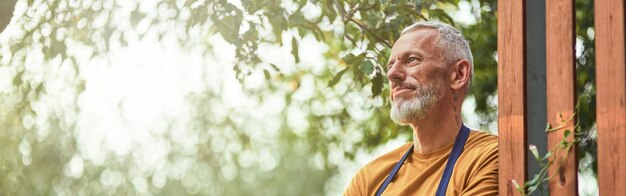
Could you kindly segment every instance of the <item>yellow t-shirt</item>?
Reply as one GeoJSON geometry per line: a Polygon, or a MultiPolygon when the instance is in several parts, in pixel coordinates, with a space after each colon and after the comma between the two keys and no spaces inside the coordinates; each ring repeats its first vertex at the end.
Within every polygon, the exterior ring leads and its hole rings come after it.
{"type": "MultiPolygon", "coordinates": [[[[445,195],[498,195],[498,141],[497,137],[488,133],[476,131],[471,131],[462,153],[456,163],[445,195]]],[[[382,195],[435,195],[453,144],[453,143],[431,153],[419,153],[413,152],[407,159],[394,178],[385,190],[382,195]]],[[[409,149],[412,143],[407,143],[392,151],[377,158],[360,169],[353,178],[344,195],[349,196],[364,196],[369,195],[373,196],[389,174],[394,166],[409,149]]]]}

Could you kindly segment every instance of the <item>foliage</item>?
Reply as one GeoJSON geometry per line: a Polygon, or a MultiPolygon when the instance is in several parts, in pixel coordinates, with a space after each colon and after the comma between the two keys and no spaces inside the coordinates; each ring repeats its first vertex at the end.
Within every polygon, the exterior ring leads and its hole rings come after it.
{"type": "Polygon", "coordinates": [[[546,134],[565,129],[563,133],[563,138],[543,156],[540,156],[536,146],[532,145],[528,146],[531,153],[535,159],[539,164],[541,168],[540,172],[531,179],[524,183],[523,189],[520,185],[516,186],[517,190],[523,195],[530,195],[537,191],[543,191],[548,192],[547,187],[543,187],[544,183],[555,177],[564,166],[567,159],[571,151],[575,144],[580,142],[580,128],[578,123],[572,127],[566,127],[572,124],[577,114],[574,114],[566,119],[561,114],[560,117],[561,122],[557,127],[552,127],[549,123],[545,129],[546,134]],[[553,164],[557,164],[557,172],[549,175],[548,170],[553,164]],[[571,131],[575,129],[575,133],[571,131]]]}
{"type": "Polygon", "coordinates": [[[596,116],[595,65],[595,42],[594,17],[593,1],[583,0],[575,0],[576,39],[577,43],[583,44],[581,48],[577,48],[577,54],[580,50],[580,55],[576,59],[576,93],[578,97],[577,108],[578,112],[577,121],[580,127],[580,142],[577,146],[577,160],[590,159],[590,161],[580,162],[585,164],[579,165],[579,171],[590,169],[597,175],[597,159],[595,158],[597,154],[597,139],[596,116]]]}

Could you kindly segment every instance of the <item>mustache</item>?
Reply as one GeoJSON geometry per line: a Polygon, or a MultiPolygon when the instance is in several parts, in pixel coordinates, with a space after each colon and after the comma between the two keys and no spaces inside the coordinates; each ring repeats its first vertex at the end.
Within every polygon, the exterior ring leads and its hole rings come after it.
{"type": "Polygon", "coordinates": [[[407,83],[401,82],[403,83],[391,83],[390,98],[392,101],[396,101],[395,100],[394,96],[393,96],[395,92],[405,89],[409,89],[414,90],[419,88],[415,85],[414,85],[407,83]]]}
{"type": "Polygon", "coordinates": [[[393,90],[408,89],[417,89],[417,86],[415,85],[410,84],[406,83],[392,83],[391,89],[392,88],[393,90]]]}

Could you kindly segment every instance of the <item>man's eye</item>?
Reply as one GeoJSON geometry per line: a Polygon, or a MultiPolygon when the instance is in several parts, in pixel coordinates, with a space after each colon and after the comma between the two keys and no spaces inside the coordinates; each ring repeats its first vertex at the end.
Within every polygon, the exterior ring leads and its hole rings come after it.
{"type": "Polygon", "coordinates": [[[418,61],[418,58],[414,57],[409,57],[408,60],[408,62],[411,62],[418,61]]]}

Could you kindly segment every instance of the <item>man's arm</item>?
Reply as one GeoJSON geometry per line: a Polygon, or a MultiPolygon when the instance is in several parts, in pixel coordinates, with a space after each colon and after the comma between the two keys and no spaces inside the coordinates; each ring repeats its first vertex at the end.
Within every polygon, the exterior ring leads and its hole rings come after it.
{"type": "Polygon", "coordinates": [[[360,169],[357,173],[353,178],[347,188],[343,194],[345,196],[364,196],[365,194],[365,177],[363,173],[363,169],[360,169]]]}
{"type": "Polygon", "coordinates": [[[496,143],[496,147],[488,151],[485,156],[481,159],[481,163],[478,168],[474,171],[466,188],[462,191],[461,195],[472,195],[470,196],[479,195],[498,195],[498,149],[496,143]]]}

